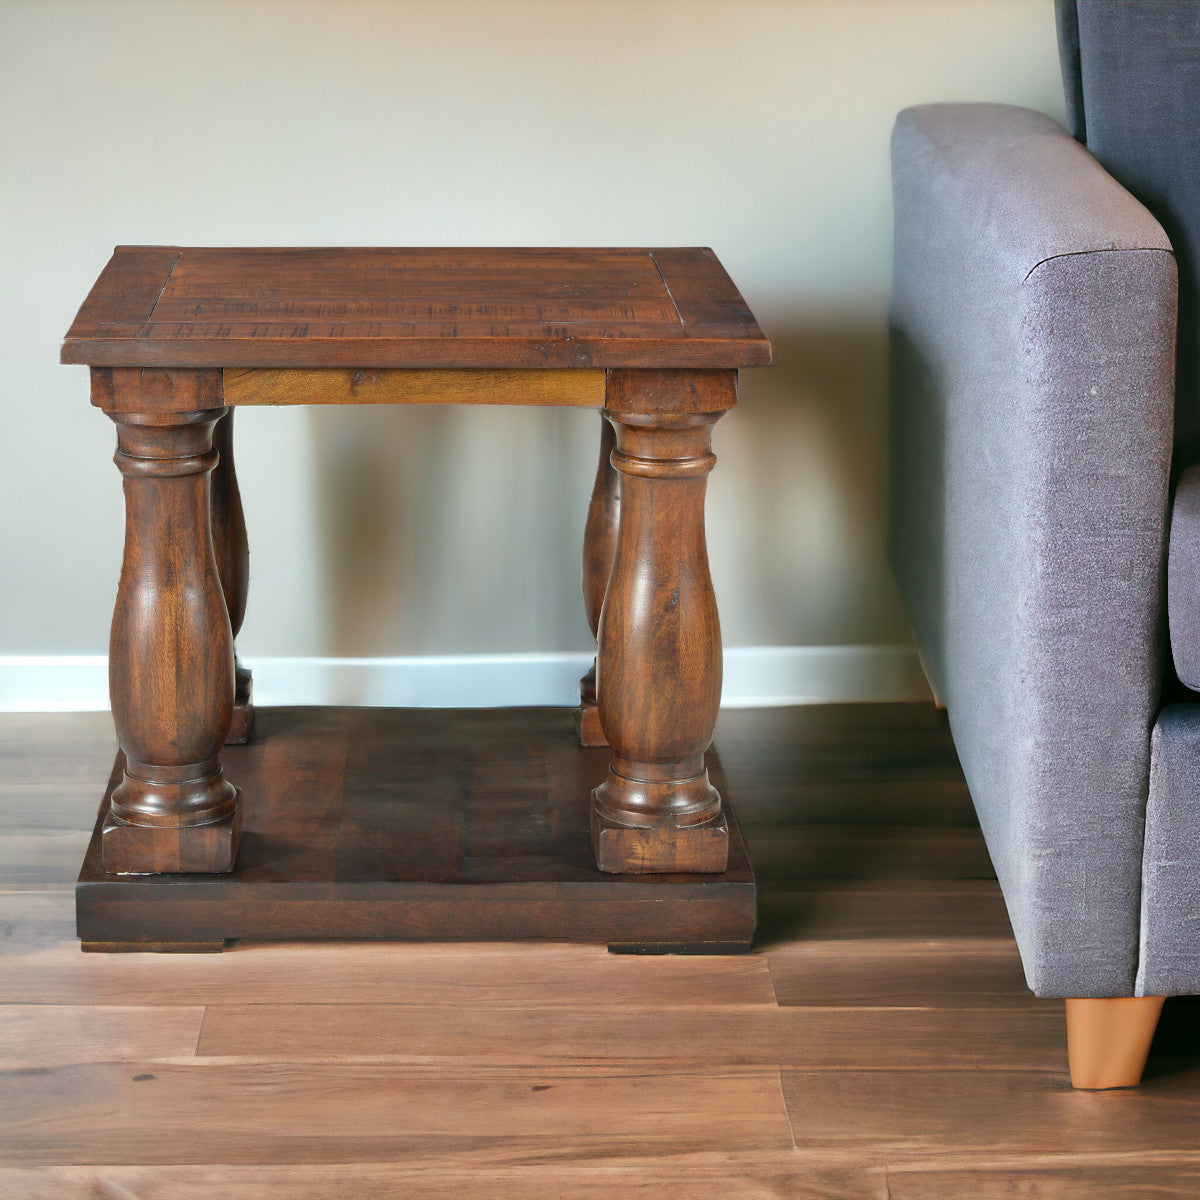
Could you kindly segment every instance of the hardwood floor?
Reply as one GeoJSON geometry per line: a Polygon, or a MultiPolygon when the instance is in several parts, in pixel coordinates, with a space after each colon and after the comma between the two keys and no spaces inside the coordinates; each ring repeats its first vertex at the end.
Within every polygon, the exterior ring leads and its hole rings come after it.
{"type": "Polygon", "coordinates": [[[14,1200],[220,1200],[550,1198],[948,1200],[1016,1197],[1195,1198],[1200,1191],[1200,1008],[1195,1000],[1169,1002],[1142,1089],[1133,1092],[1073,1093],[1067,1080],[1062,1005],[1029,996],[948,735],[933,708],[900,704],[725,712],[717,740],[762,891],[757,952],[733,958],[609,956],[602,947],[561,944],[235,944],[221,955],[83,955],[74,937],[72,889],[115,747],[107,714],[0,717],[0,1068],[0,1196],[14,1200]]]}

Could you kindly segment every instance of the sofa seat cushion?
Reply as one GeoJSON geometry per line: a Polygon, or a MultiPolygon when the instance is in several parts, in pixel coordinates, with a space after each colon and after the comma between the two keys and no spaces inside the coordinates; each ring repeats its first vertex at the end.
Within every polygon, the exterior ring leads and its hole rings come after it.
{"type": "Polygon", "coordinates": [[[1139,995],[1200,994],[1200,702],[1183,702],[1170,705],[1161,713],[1152,732],[1150,781],[1146,815],[1140,931],[1139,964],[1135,991],[1139,995]]]}

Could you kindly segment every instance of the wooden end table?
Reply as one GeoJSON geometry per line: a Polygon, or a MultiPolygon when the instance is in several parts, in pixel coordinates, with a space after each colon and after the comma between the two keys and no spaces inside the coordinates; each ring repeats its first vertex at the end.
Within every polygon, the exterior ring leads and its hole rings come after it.
{"type": "Polygon", "coordinates": [[[121,748],[77,889],[78,929],[86,949],[216,949],[229,937],[579,937],[634,948],[741,948],[753,933],[753,881],[710,747],[720,698],[722,646],[705,545],[704,504],[713,423],[735,403],[739,367],[770,364],[772,348],[714,254],[707,249],[200,249],[119,247],[67,332],[61,361],[90,366],[92,402],[115,421],[126,502],[126,544],[109,650],[111,705],[121,748]],[[248,588],[248,545],[231,452],[234,407],[315,404],[546,404],[601,410],[601,455],[584,534],[584,596],[599,653],[583,683],[577,740],[557,709],[461,713],[325,709],[263,710],[251,738],[251,680],[234,655],[248,588]]]}

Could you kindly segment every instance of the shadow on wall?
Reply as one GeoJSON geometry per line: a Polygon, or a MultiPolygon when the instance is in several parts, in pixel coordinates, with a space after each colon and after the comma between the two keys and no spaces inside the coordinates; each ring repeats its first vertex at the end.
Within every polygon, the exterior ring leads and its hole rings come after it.
{"type": "Polygon", "coordinates": [[[859,318],[826,319],[785,330],[771,328],[776,348],[776,365],[766,371],[743,371],[739,406],[723,430],[719,425],[717,452],[722,461],[713,479],[709,524],[715,576],[734,594],[721,595],[728,644],[861,645],[909,643],[909,626],[887,563],[887,331],[884,317],[865,314],[859,318]]]}
{"type": "Polygon", "coordinates": [[[948,444],[944,385],[910,337],[897,329],[892,332],[890,373],[893,402],[889,417],[892,472],[890,491],[890,556],[895,577],[908,603],[929,680],[943,702],[946,698],[945,631],[946,448],[948,444]]]}
{"type": "Polygon", "coordinates": [[[325,620],[323,653],[338,656],[474,653],[587,649],[591,638],[582,609],[580,556],[582,529],[595,466],[598,417],[592,412],[501,407],[383,407],[331,408],[310,410],[320,523],[320,562],[325,620]]]}
{"type": "MultiPolygon", "coordinates": [[[[308,409],[316,478],[324,620],[323,655],[347,656],[589,650],[592,643],[583,613],[580,558],[583,525],[595,471],[599,429],[596,413],[567,410],[445,407],[308,409]]],[[[742,372],[740,405],[715,428],[718,466],[711,479],[708,513],[709,547],[726,645],[833,645],[905,643],[910,635],[886,561],[886,327],[880,322],[816,324],[776,334],[776,367],[742,372]]]]}

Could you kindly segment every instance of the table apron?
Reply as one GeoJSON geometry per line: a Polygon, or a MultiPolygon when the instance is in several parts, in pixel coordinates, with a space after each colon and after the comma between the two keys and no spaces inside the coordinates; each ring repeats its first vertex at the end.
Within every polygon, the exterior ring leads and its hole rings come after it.
{"type": "Polygon", "coordinates": [[[601,369],[246,369],[226,368],[223,373],[224,404],[231,406],[338,404],[407,404],[510,405],[599,408],[605,405],[606,371],[601,369]]]}

